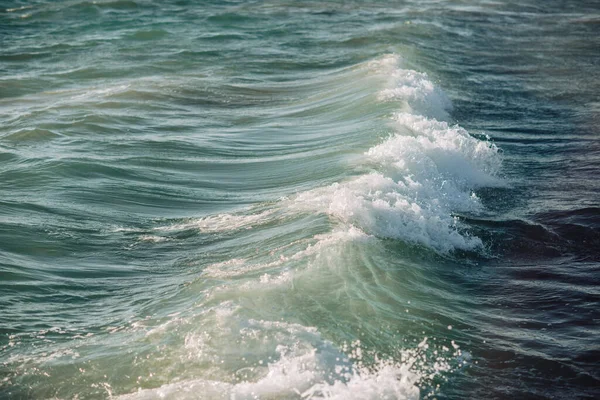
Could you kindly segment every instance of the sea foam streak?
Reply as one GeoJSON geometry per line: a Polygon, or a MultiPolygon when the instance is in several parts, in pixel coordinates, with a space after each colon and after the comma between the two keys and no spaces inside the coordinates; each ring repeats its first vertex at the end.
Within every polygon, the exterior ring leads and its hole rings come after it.
{"type": "Polygon", "coordinates": [[[380,92],[379,100],[397,102],[400,110],[389,121],[394,133],[390,138],[366,152],[364,162],[374,168],[374,172],[343,182],[299,194],[295,199],[296,207],[327,213],[344,224],[357,227],[365,232],[379,237],[399,239],[407,242],[426,246],[442,253],[457,249],[472,250],[482,245],[481,240],[470,235],[460,228],[458,219],[453,214],[457,212],[476,212],[482,207],[474,191],[475,187],[500,184],[497,176],[501,162],[497,147],[489,142],[476,139],[460,126],[453,126],[439,119],[446,118],[450,102],[441,90],[435,87],[425,74],[399,68],[401,60],[396,56],[388,56],[368,64],[371,73],[385,75],[389,86],[380,92]]]}
{"type": "Polygon", "coordinates": [[[390,138],[367,150],[362,157],[362,163],[373,171],[354,178],[300,193],[288,200],[280,202],[269,210],[256,213],[222,214],[154,228],[165,233],[189,228],[209,233],[247,229],[266,223],[279,215],[276,211],[319,213],[326,213],[346,229],[354,228],[376,237],[397,239],[413,244],[425,246],[439,253],[446,253],[456,250],[475,250],[483,244],[479,238],[471,236],[455,215],[463,212],[476,213],[483,208],[474,191],[478,187],[503,185],[498,175],[501,165],[501,159],[498,148],[488,140],[478,140],[461,127],[446,122],[451,104],[444,92],[433,84],[426,74],[401,68],[402,59],[395,55],[388,55],[374,61],[356,66],[367,76],[373,76],[384,82],[384,87],[378,94],[379,102],[394,102],[397,111],[389,118],[390,138]]]}

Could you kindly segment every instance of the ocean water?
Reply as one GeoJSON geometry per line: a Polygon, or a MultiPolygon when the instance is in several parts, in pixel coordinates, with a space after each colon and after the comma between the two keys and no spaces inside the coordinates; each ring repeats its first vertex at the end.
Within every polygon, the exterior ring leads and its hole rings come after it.
{"type": "Polygon", "coordinates": [[[0,0],[0,399],[509,399],[600,398],[600,5],[599,1],[364,1],[0,0]]]}

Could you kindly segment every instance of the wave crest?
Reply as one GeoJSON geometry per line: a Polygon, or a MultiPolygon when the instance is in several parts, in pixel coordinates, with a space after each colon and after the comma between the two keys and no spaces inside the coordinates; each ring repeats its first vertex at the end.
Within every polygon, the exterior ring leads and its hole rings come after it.
{"type": "Polygon", "coordinates": [[[355,226],[369,234],[381,237],[399,239],[407,242],[426,246],[444,254],[456,249],[472,250],[482,245],[481,240],[468,234],[460,225],[455,212],[477,212],[483,207],[473,190],[478,187],[502,184],[498,176],[501,165],[498,147],[488,141],[476,139],[460,126],[452,126],[439,118],[445,118],[450,104],[446,95],[428,79],[426,74],[399,68],[400,58],[393,56],[387,56],[376,62],[368,63],[373,73],[390,75],[388,86],[380,92],[380,101],[398,101],[402,111],[395,114],[389,122],[393,132],[392,137],[366,151],[364,161],[376,170],[351,180],[299,194],[295,199],[296,205],[326,212],[343,223],[355,226]]]}

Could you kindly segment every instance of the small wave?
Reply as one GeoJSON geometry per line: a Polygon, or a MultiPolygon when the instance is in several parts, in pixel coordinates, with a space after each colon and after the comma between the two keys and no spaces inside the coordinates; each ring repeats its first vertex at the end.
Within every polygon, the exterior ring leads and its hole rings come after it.
{"type": "MultiPolygon", "coordinates": [[[[0,60],[7,62],[20,62],[34,60],[51,57],[53,53],[45,51],[34,52],[33,51],[29,52],[21,52],[10,54],[0,54],[0,60]]],[[[24,14],[23,18],[27,18],[25,15],[29,16],[29,14],[24,14]]]]}
{"type": "Polygon", "coordinates": [[[51,130],[37,128],[31,129],[21,129],[1,137],[0,138],[1,141],[7,141],[15,144],[28,143],[44,142],[62,136],[62,135],[51,130]]]}
{"type": "Polygon", "coordinates": [[[8,8],[4,10],[9,13],[19,11],[21,11],[33,8],[33,6],[20,6],[22,7],[12,8],[8,8]]]}
{"type": "Polygon", "coordinates": [[[128,36],[129,39],[136,40],[153,40],[162,38],[170,34],[166,30],[160,29],[153,29],[151,30],[141,30],[134,33],[128,36]]]}
{"type": "Polygon", "coordinates": [[[87,88],[78,90],[71,98],[72,100],[76,100],[79,102],[90,98],[96,100],[103,97],[107,97],[125,92],[130,88],[130,84],[122,84],[120,85],[112,86],[100,88],[96,87],[87,88]]]}
{"type": "Polygon", "coordinates": [[[128,0],[109,0],[107,1],[94,1],[93,4],[98,7],[104,7],[114,9],[134,9],[138,8],[138,4],[134,1],[128,0]]]}
{"type": "Polygon", "coordinates": [[[62,7],[66,8],[83,9],[95,9],[122,10],[130,10],[138,8],[138,4],[134,1],[128,0],[96,0],[92,1],[82,1],[80,2],[68,3],[62,7]]]}

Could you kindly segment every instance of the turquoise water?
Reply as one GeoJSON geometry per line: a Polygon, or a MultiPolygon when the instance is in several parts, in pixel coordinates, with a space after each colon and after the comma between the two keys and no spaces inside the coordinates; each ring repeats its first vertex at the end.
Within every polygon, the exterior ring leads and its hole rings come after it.
{"type": "Polygon", "coordinates": [[[3,1],[0,5],[0,397],[12,399],[240,399],[599,398],[599,360],[600,184],[598,180],[600,103],[600,5],[596,2],[410,1],[406,2],[128,1],[3,1]]]}

